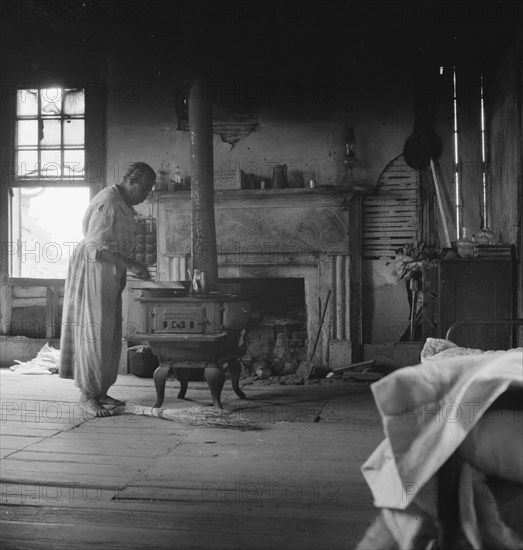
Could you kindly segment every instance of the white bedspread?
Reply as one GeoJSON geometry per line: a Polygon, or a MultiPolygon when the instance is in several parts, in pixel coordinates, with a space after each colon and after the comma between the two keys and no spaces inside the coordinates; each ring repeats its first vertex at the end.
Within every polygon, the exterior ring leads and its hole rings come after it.
{"type": "Polygon", "coordinates": [[[439,360],[435,358],[425,364],[401,369],[375,383],[371,387],[382,418],[386,438],[362,466],[362,472],[372,492],[376,507],[406,510],[418,493],[462,442],[483,415],[490,404],[511,385],[523,387],[523,347],[513,350],[461,356],[439,360]]]}

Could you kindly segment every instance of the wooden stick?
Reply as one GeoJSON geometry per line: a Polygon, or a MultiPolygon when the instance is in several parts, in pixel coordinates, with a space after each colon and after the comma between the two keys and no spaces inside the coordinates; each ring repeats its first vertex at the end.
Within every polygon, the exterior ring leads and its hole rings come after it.
{"type": "Polygon", "coordinates": [[[375,363],[375,362],[374,358],[373,360],[369,360],[361,362],[353,363],[349,365],[342,367],[335,368],[330,372],[336,373],[343,372],[349,370],[356,369],[360,369],[370,367],[374,367],[375,363]]]}
{"type": "Polygon", "coordinates": [[[312,362],[313,357],[314,357],[319,339],[321,332],[322,327],[326,313],[331,293],[331,290],[329,289],[327,296],[320,323],[316,336],[313,349],[311,355],[308,362],[312,362]]]}
{"type": "Polygon", "coordinates": [[[417,304],[416,302],[417,300],[417,291],[415,290],[411,287],[411,303],[412,303],[411,307],[410,330],[410,341],[414,341],[415,323],[415,316],[417,304]]]}
{"type": "Polygon", "coordinates": [[[451,246],[450,236],[447,222],[443,207],[442,199],[441,194],[441,190],[437,176],[433,159],[431,157],[430,163],[434,181],[437,199],[444,230],[446,242],[446,246],[450,248],[451,246]]]}

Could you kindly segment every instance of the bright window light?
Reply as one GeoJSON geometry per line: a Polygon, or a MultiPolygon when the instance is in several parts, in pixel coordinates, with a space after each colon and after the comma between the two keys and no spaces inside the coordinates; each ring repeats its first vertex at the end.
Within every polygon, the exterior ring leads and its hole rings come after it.
{"type": "Polygon", "coordinates": [[[11,209],[10,269],[11,277],[52,278],[65,278],[72,252],[82,238],[82,220],[90,200],[89,187],[34,188],[12,188],[11,209]]]}

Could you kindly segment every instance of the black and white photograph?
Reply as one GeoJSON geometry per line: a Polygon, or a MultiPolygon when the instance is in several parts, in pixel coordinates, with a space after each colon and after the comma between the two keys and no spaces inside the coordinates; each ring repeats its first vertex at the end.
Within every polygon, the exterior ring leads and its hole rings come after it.
{"type": "Polygon", "coordinates": [[[523,550],[523,22],[523,1],[503,0],[0,0],[0,547],[4,550],[431,550],[523,550]]]}

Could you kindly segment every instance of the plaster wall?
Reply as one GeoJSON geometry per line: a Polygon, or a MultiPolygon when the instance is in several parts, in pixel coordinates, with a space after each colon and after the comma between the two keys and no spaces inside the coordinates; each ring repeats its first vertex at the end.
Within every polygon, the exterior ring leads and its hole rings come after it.
{"type": "Polygon", "coordinates": [[[376,344],[398,342],[402,332],[408,326],[409,314],[409,308],[405,283],[399,277],[395,268],[393,259],[381,259],[377,260],[363,260],[363,324],[364,344],[376,344]]]}
{"type": "MultiPolygon", "coordinates": [[[[214,168],[238,166],[246,172],[270,179],[272,164],[283,163],[288,165],[290,186],[299,185],[299,177],[302,172],[307,181],[312,174],[318,185],[340,185],[344,178],[344,141],[347,127],[355,127],[357,164],[354,173],[356,184],[375,186],[382,171],[390,161],[402,152],[405,141],[411,132],[413,123],[412,98],[409,76],[401,64],[379,67],[378,59],[372,73],[369,68],[352,67],[352,73],[317,75],[313,80],[306,74],[303,81],[297,81],[295,77],[259,80],[254,93],[261,97],[257,129],[232,146],[214,135],[214,168]]],[[[114,54],[107,63],[107,182],[111,183],[120,179],[127,163],[139,160],[147,162],[157,171],[162,164],[172,170],[179,165],[183,176],[189,175],[189,132],[178,130],[175,106],[175,91],[183,82],[183,75],[165,70],[161,55],[153,60],[137,57],[131,59],[121,54],[114,54]]],[[[365,321],[365,341],[395,341],[407,316],[401,306],[405,298],[403,286],[392,283],[388,267],[379,263],[365,276],[366,294],[363,309],[370,312],[365,321]]],[[[150,207],[141,205],[142,214],[151,214],[150,207]]]]}
{"type": "MultiPolygon", "coordinates": [[[[371,88],[369,81],[356,73],[337,79],[338,75],[328,75],[317,84],[309,79],[302,81],[280,79],[266,83],[259,76],[247,93],[251,97],[261,98],[257,130],[233,146],[215,136],[214,166],[237,165],[249,172],[261,171],[260,175],[270,178],[270,166],[275,163],[287,163],[290,170],[315,171],[318,184],[337,184],[343,179],[344,140],[347,127],[354,126],[358,163],[356,176],[359,183],[375,185],[382,170],[391,159],[400,154],[412,127],[411,97],[405,84],[406,75],[400,73],[388,81],[386,93],[379,85],[371,88]]],[[[114,54],[107,63],[107,179],[112,182],[120,176],[124,164],[142,159],[157,169],[163,163],[172,167],[179,165],[184,176],[189,172],[189,133],[178,130],[175,108],[175,90],[183,84],[183,76],[164,69],[160,58],[131,58],[114,54]]],[[[235,95],[229,89],[227,95],[218,91],[218,99],[234,107],[235,95]]],[[[237,91],[238,83],[224,81],[220,86],[228,86],[237,91]]]]}

